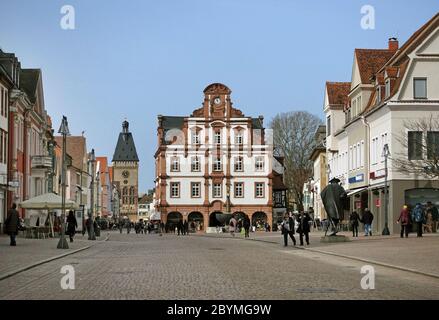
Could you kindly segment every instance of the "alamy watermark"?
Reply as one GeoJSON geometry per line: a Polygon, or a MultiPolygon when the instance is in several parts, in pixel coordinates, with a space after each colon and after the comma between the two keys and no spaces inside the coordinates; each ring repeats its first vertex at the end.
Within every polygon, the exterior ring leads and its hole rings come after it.
{"type": "Polygon", "coordinates": [[[63,7],[62,5],[60,12],[62,15],[60,22],[60,27],[64,30],[75,30],[76,27],[75,22],[75,8],[71,5],[64,5],[63,7]]]}
{"type": "Polygon", "coordinates": [[[365,265],[361,267],[361,274],[365,275],[361,278],[360,285],[363,290],[374,290],[375,288],[375,269],[373,266],[369,265],[365,265]]]}
{"type": "Polygon", "coordinates": [[[360,23],[362,29],[365,30],[374,30],[375,28],[375,8],[371,5],[366,5],[362,6],[360,11],[363,16],[362,17],[360,23]]]}
{"type": "Polygon", "coordinates": [[[65,275],[61,278],[60,283],[60,285],[63,290],[74,290],[75,288],[75,270],[73,266],[69,265],[64,265],[61,269],[60,273],[65,275]]]}

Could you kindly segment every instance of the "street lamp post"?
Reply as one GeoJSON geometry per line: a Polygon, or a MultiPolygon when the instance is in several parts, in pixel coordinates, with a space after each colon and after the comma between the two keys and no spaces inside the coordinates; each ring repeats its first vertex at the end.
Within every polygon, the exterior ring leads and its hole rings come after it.
{"type": "Polygon", "coordinates": [[[60,128],[58,132],[62,135],[63,146],[62,151],[62,177],[61,175],[62,186],[61,191],[62,195],[61,228],[61,236],[57,248],[60,249],[68,249],[69,247],[65,235],[65,214],[66,182],[65,184],[66,176],[66,139],[67,135],[70,135],[68,124],[67,117],[63,116],[62,122],[60,128]]]}
{"type": "Polygon", "coordinates": [[[94,229],[94,223],[93,219],[94,209],[94,187],[95,181],[94,183],[95,171],[95,166],[96,160],[95,153],[94,149],[92,149],[90,157],[91,169],[92,172],[91,177],[91,202],[89,214],[89,218],[90,230],[88,240],[96,240],[94,229]]]}
{"type": "Polygon", "coordinates": [[[385,213],[385,224],[384,228],[382,232],[382,235],[390,235],[390,233],[388,225],[388,217],[389,211],[388,204],[389,200],[388,187],[388,158],[390,154],[388,144],[385,144],[383,148],[383,152],[382,154],[384,158],[385,172],[385,187],[384,191],[385,201],[384,205],[385,213]]]}

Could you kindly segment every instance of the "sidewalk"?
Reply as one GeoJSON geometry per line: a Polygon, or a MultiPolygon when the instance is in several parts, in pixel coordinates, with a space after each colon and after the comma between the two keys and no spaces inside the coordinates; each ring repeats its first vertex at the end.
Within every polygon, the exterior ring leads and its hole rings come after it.
{"type": "MultiPolygon", "coordinates": [[[[312,232],[310,235],[310,246],[296,247],[315,252],[357,259],[366,261],[370,263],[377,263],[391,266],[396,268],[409,269],[422,273],[429,274],[439,277],[439,233],[431,234],[424,234],[424,238],[417,238],[415,233],[410,234],[408,238],[401,239],[398,234],[387,236],[378,235],[370,237],[361,236],[357,238],[352,238],[350,232],[341,232],[338,234],[348,236],[351,241],[340,243],[321,243],[320,238],[324,235],[323,232],[312,232]]],[[[261,241],[278,245],[283,248],[283,238],[280,232],[267,233],[265,232],[257,232],[255,233],[250,233],[250,240],[257,241],[261,241]]],[[[234,238],[229,234],[196,234],[199,236],[225,238],[234,238]]],[[[241,234],[235,236],[235,239],[245,240],[241,234]]],[[[299,243],[297,234],[295,234],[296,240],[299,243]]],[[[289,244],[293,249],[291,242],[289,238],[289,244]]]]}
{"type": "Polygon", "coordinates": [[[96,241],[87,241],[87,235],[77,234],[74,239],[73,243],[68,242],[69,246],[69,249],[56,249],[60,238],[36,239],[28,239],[21,237],[17,237],[17,246],[13,247],[9,246],[9,237],[5,235],[0,235],[0,279],[10,273],[18,270],[38,263],[45,260],[57,257],[57,256],[72,253],[78,250],[85,249],[106,238],[107,234],[105,233],[101,233],[101,237],[96,241]]]}

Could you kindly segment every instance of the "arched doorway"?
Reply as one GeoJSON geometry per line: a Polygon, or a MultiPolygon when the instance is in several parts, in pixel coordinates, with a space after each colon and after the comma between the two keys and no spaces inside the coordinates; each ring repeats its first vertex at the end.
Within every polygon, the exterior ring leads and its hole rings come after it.
{"type": "Polygon", "coordinates": [[[192,212],[188,215],[188,219],[189,229],[191,232],[203,231],[204,229],[204,219],[203,215],[199,212],[192,212]]]}
{"type": "Polygon", "coordinates": [[[263,212],[255,212],[252,216],[252,226],[256,227],[256,230],[265,230],[265,224],[268,220],[267,215],[263,212]]]}
{"type": "Polygon", "coordinates": [[[223,226],[219,220],[217,219],[216,215],[221,213],[222,212],[214,211],[216,212],[212,212],[209,216],[209,227],[214,227],[223,226]]]}
{"type": "Polygon", "coordinates": [[[167,220],[166,224],[167,226],[167,230],[170,232],[175,232],[175,228],[176,228],[179,221],[182,220],[183,220],[182,214],[178,212],[170,212],[167,216],[167,220]]]}

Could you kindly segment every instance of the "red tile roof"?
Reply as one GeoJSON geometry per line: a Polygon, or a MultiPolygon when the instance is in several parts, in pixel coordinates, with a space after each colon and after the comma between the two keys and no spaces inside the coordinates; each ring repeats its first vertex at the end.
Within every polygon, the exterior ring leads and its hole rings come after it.
{"type": "Polygon", "coordinates": [[[328,101],[330,105],[343,105],[343,106],[347,103],[348,99],[348,95],[350,91],[351,83],[349,82],[326,82],[326,88],[328,96],[328,101]]]}
{"type": "Polygon", "coordinates": [[[371,79],[385,64],[395,53],[395,51],[391,51],[387,49],[355,49],[355,55],[358,65],[362,84],[371,84],[371,79]]]}
{"type": "MultiPolygon", "coordinates": [[[[72,164],[75,168],[80,169],[86,170],[86,168],[83,168],[83,161],[86,154],[86,138],[82,136],[68,136],[66,142],[66,146],[67,152],[72,158],[72,164]]],[[[56,142],[59,146],[62,151],[62,136],[56,136],[55,139],[56,142]]]]}
{"type": "MultiPolygon", "coordinates": [[[[386,100],[391,99],[398,91],[408,67],[409,61],[408,55],[417,47],[435,30],[439,27],[439,12],[435,16],[426,23],[412,35],[396,53],[396,54],[383,65],[378,72],[377,76],[383,77],[385,70],[391,78],[395,78],[394,82],[391,85],[391,91],[389,96],[386,100]]],[[[381,104],[377,104],[376,93],[375,91],[366,108],[366,111],[370,111],[381,104]]]]}

